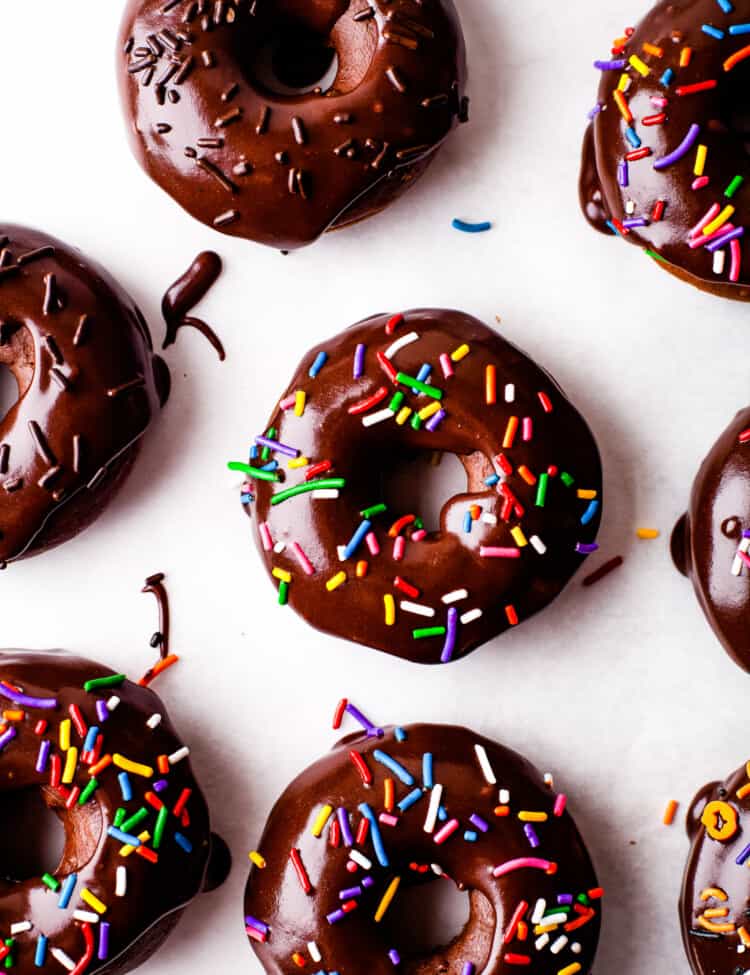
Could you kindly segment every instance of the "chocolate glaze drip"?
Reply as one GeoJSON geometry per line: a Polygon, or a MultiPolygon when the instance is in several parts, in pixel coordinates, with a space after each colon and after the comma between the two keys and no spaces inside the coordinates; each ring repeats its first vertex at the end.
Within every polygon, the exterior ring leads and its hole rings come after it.
{"type": "Polygon", "coordinates": [[[750,443],[740,443],[740,435],[750,427],[750,407],[738,413],[717,441],[703,462],[693,484],[688,511],[678,521],[672,536],[671,550],[677,569],[691,579],[696,595],[709,623],[729,655],[746,671],[750,671],[750,635],[747,624],[747,616],[750,605],[750,569],[738,555],[743,531],[750,530],[750,443]]]}
{"type": "Polygon", "coordinates": [[[159,647],[161,660],[165,659],[170,654],[170,615],[168,594],[163,583],[165,577],[163,573],[158,573],[147,578],[142,592],[154,594],[157,602],[159,617],[159,628],[152,638],[152,647],[159,647]]]}
{"type": "Polygon", "coordinates": [[[63,542],[91,524],[119,488],[136,458],[139,440],[157,413],[168,391],[168,373],[162,361],[154,355],[145,320],[130,298],[107,272],[75,250],[45,234],[21,227],[2,225],[0,235],[6,262],[0,270],[0,362],[13,371],[21,396],[0,423],[0,561],[9,562],[63,542]]]}
{"type": "Polygon", "coordinates": [[[464,40],[452,0],[296,0],[266,3],[236,0],[214,4],[180,2],[165,5],[163,0],[129,0],[122,24],[118,68],[121,93],[133,149],[144,170],[193,216],[220,231],[287,250],[309,244],[327,230],[360,220],[384,208],[422,174],[451,130],[467,117],[464,40]],[[261,65],[274,44],[293,45],[300,34],[337,53],[338,68],[330,89],[294,93],[265,78],[261,65]]]}
{"type": "Polygon", "coordinates": [[[713,274],[713,256],[702,247],[689,249],[688,236],[713,204],[737,206],[734,225],[746,224],[747,208],[741,191],[731,199],[724,194],[736,176],[746,173],[748,134],[742,114],[750,73],[747,60],[727,70],[724,62],[746,45],[746,37],[729,34],[731,24],[745,22],[747,13],[736,2],[731,13],[725,14],[715,0],[692,0],[678,3],[661,0],[638,25],[622,50],[607,56],[607,61],[623,61],[625,67],[602,71],[597,101],[600,109],[585,135],[580,183],[581,207],[593,228],[611,234],[607,221],[616,221],[625,240],[659,255],[658,265],[707,292],[735,299],[750,300],[750,264],[744,259],[738,283],[729,281],[729,247],[723,274],[713,274]],[[695,123],[701,127],[695,143],[682,158],[661,170],[653,164],[676,151],[695,123]],[[707,146],[705,171],[709,184],[693,190],[697,146],[707,146]],[[631,80],[624,97],[634,121],[625,121],[613,97],[624,72],[631,80]],[[692,92],[691,85],[718,80],[716,87],[692,92]],[[713,37],[702,30],[704,23],[723,32],[723,38],[713,37]],[[647,224],[623,229],[623,222],[644,217],[647,224]],[[627,162],[625,156],[649,148],[650,155],[627,162]],[[654,209],[659,200],[666,204],[662,218],[654,219],[654,209]],[[680,66],[683,49],[691,48],[689,64],[680,66]],[[631,57],[637,57],[646,75],[628,63],[631,57]],[[621,179],[621,165],[627,163],[627,180],[621,179]]]}
{"type": "MultiPolygon", "coordinates": [[[[415,628],[445,626],[451,606],[459,619],[453,659],[461,657],[510,627],[509,606],[521,622],[553,601],[585,559],[576,544],[593,542],[601,516],[602,474],[596,443],[583,418],[547,373],[478,320],[456,311],[423,309],[407,312],[393,334],[387,334],[388,315],[375,315],[306,354],[281,400],[303,390],[307,403],[303,415],[277,408],[263,431],[275,428],[277,440],[301,452],[312,465],[329,460],[331,467],[323,476],[346,479],[336,500],[317,499],[308,494],[273,505],[273,494],[305,482],[309,469],[282,468],[281,483],[252,482],[256,502],[245,509],[256,514],[257,542],[268,571],[290,572],[289,604],[320,630],[421,663],[440,663],[446,637],[413,638],[415,628]],[[387,473],[421,451],[447,451],[457,455],[467,470],[467,489],[444,504],[439,531],[413,542],[414,521],[400,530],[406,541],[403,559],[396,559],[391,528],[401,516],[421,513],[392,510],[372,516],[371,528],[378,540],[381,554],[372,556],[365,542],[343,563],[338,554],[362,523],[361,511],[387,500],[387,473]],[[365,428],[363,418],[387,407],[398,389],[404,394],[402,405],[420,411],[432,401],[390,381],[376,359],[395,341],[413,332],[420,337],[393,354],[392,367],[414,377],[425,362],[433,366],[432,384],[444,390],[445,420],[435,429],[396,423],[395,416],[365,428]],[[444,380],[439,360],[467,343],[471,350],[444,380]],[[496,405],[485,403],[486,366],[496,369],[496,405]],[[514,548],[520,543],[519,557],[482,557],[482,547],[514,548]],[[383,389],[387,397],[361,415],[349,410],[383,389]],[[351,378],[357,346],[366,346],[364,376],[351,378]],[[519,420],[511,448],[503,450],[504,432],[512,416],[519,420]],[[383,611],[386,594],[395,598],[396,622],[390,626],[383,611]],[[419,604],[435,614],[428,618],[401,608],[402,601],[419,604]],[[483,514],[466,532],[465,519],[472,505],[479,505],[483,514]],[[294,544],[299,545],[312,563],[314,574],[303,571],[294,544]],[[321,352],[328,357],[317,378],[310,378],[310,367],[321,352]],[[267,550],[260,526],[267,526],[274,546],[284,544],[284,551],[267,550]],[[344,570],[347,581],[329,593],[325,584],[344,570]],[[450,606],[442,598],[464,588],[468,593],[450,606]],[[355,565],[361,560],[368,562],[367,575],[357,578],[355,565]],[[460,617],[478,608],[482,615],[461,624],[460,617]],[[513,403],[504,402],[506,383],[514,386],[513,403]],[[523,440],[523,421],[531,419],[531,439],[523,440]],[[538,491],[541,475],[548,478],[543,503],[538,491]],[[393,582],[398,577],[414,588],[411,595],[393,582]],[[499,472],[501,483],[488,486],[484,481],[499,472]],[[599,506],[589,519],[586,513],[594,498],[599,506]],[[539,396],[549,397],[549,413],[539,396]]],[[[269,455],[285,463],[284,455],[269,455]]]]}
{"type": "Polygon", "coordinates": [[[406,727],[406,741],[398,742],[392,728],[382,738],[351,735],[294,780],[272,809],[258,850],[267,863],[265,869],[252,868],[245,891],[245,914],[269,926],[267,941],[250,941],[267,973],[290,975],[296,970],[292,955],[297,951],[311,965],[307,944],[315,941],[322,957],[316,966],[326,971],[359,972],[386,975],[394,970],[387,952],[395,948],[402,957],[398,970],[410,975],[462,975],[465,962],[472,962],[477,972],[494,975],[511,970],[508,954],[528,957],[523,969],[531,975],[548,975],[578,961],[581,975],[589,974],[598,942],[600,918],[596,876],[581,836],[567,811],[555,816],[556,799],[537,770],[519,755],[464,728],[422,724],[406,727]],[[452,882],[471,897],[471,916],[458,938],[426,957],[413,954],[408,943],[394,943],[388,915],[399,911],[399,892],[379,924],[372,919],[393,877],[400,877],[401,889],[418,884],[452,882]],[[372,842],[372,827],[365,842],[356,842],[363,802],[377,818],[384,810],[384,782],[394,779],[396,805],[414,790],[422,794],[403,812],[395,805],[398,827],[379,826],[389,866],[383,866],[372,842]],[[569,914],[579,922],[571,930],[558,923],[546,948],[535,949],[531,916],[542,898],[546,903],[546,915],[554,914],[560,893],[586,897],[569,914]],[[423,754],[433,754],[433,781],[443,787],[442,801],[449,819],[459,821],[459,829],[443,843],[434,842],[445,822],[439,820],[431,833],[424,829],[431,793],[423,784],[423,754]],[[557,865],[555,874],[528,867],[494,878],[493,867],[530,855],[557,865]],[[333,924],[326,918],[342,906],[341,890],[363,885],[368,877],[375,883],[352,896],[359,906],[333,924]],[[544,812],[549,820],[534,826],[541,844],[533,851],[518,815],[520,811],[544,812]],[[483,745],[498,784],[488,784],[475,755],[475,745],[483,745]],[[378,749],[397,761],[412,784],[401,781],[375,757],[378,749]],[[289,856],[296,849],[312,888],[305,894],[289,856]],[[372,863],[371,869],[346,870],[352,848],[372,863]],[[351,751],[363,761],[374,778],[368,789],[351,759],[351,751]],[[514,915],[532,927],[525,942],[517,940],[511,921],[514,915]],[[497,816],[498,787],[511,793],[508,815],[497,816]],[[318,838],[312,831],[325,804],[333,810],[318,838]],[[339,816],[343,815],[356,841],[346,841],[339,816]],[[562,936],[564,941],[558,955],[550,954],[549,945],[562,936]],[[470,821],[478,815],[489,827],[485,834],[470,821]],[[478,832],[475,844],[463,839],[465,829],[478,832]],[[436,864],[443,875],[438,879],[431,865],[436,864]],[[516,915],[522,900],[527,908],[516,915]]]}
{"type": "Polygon", "coordinates": [[[221,362],[227,358],[222,342],[211,327],[200,319],[188,314],[205,296],[221,274],[222,266],[221,258],[214,252],[204,251],[197,256],[190,267],[167,291],[162,302],[162,311],[167,327],[166,333],[162,348],[166,349],[176,341],[178,331],[180,327],[192,327],[201,333],[217,352],[221,362]]]}

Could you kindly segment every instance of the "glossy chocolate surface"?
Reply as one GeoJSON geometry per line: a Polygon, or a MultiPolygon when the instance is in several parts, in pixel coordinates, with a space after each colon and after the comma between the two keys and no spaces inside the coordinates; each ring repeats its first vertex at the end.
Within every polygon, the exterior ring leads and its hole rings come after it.
{"type": "Polygon", "coordinates": [[[581,837],[562,800],[546,786],[540,773],[519,755],[463,728],[437,725],[411,725],[402,743],[389,727],[381,738],[358,734],[344,740],[290,784],[271,812],[258,851],[266,861],[265,869],[252,868],[245,894],[246,923],[257,935],[250,940],[269,975],[290,975],[298,970],[292,955],[298,952],[309,968],[344,974],[388,975],[395,969],[388,951],[395,949],[402,958],[398,970],[407,973],[461,975],[467,962],[486,975],[519,969],[537,975],[567,969],[587,975],[593,962],[600,928],[600,896],[595,873],[581,837]],[[395,943],[389,917],[398,914],[401,890],[429,883],[453,883],[470,894],[472,915],[458,938],[426,957],[412,954],[409,943],[395,943]],[[363,814],[374,817],[384,846],[379,854],[374,846],[372,822],[365,842],[355,842],[363,814]],[[441,790],[445,817],[425,830],[433,787],[441,790]],[[384,785],[387,778],[394,780],[394,825],[379,818],[385,811],[384,785]],[[373,919],[395,877],[401,878],[394,898],[380,922],[373,919]],[[296,849],[311,886],[306,894],[289,856],[296,849]],[[488,782],[475,754],[475,745],[484,747],[495,783],[488,782]],[[350,755],[353,750],[365,764],[373,779],[367,788],[350,755]],[[518,813],[541,813],[545,821],[523,823],[518,813]],[[265,940],[258,938],[254,920],[268,927],[265,940]],[[382,754],[398,763],[398,774],[382,763],[382,754]],[[321,960],[311,961],[309,942],[316,944],[321,960]],[[519,921],[529,926],[527,939],[519,940],[519,921]],[[426,772],[424,754],[432,754],[432,776],[426,772]],[[506,873],[495,878],[493,869],[504,864],[506,873]],[[320,831],[321,811],[331,810],[320,831]],[[347,837],[341,821],[347,822],[353,836],[347,837]],[[542,938],[537,927],[550,928],[542,938]],[[531,847],[530,830],[539,846],[531,847]],[[343,918],[334,914],[346,905],[343,918]],[[350,871],[353,856],[360,862],[350,871]]]}
{"type": "Polygon", "coordinates": [[[0,881],[0,922],[5,933],[12,924],[29,921],[32,928],[16,936],[12,951],[15,972],[61,972],[61,964],[52,949],[61,950],[78,965],[86,955],[87,938],[93,938],[94,952],[87,965],[76,971],[127,970],[126,961],[133,952],[202,889],[210,852],[209,813],[186,756],[179,758],[183,746],[157,694],[130,682],[85,691],[85,682],[113,676],[111,669],[59,651],[42,653],[10,650],[0,652],[0,695],[6,719],[0,741],[0,790],[7,805],[23,790],[40,790],[45,804],[59,816],[66,834],[62,862],[46,867],[52,879],[35,878],[0,881]],[[120,807],[126,810],[124,827],[143,838],[142,847],[149,857],[128,851],[121,840],[108,834],[120,807]],[[132,798],[126,801],[119,777],[124,769],[121,757],[145,767],[138,772],[126,771],[132,798]],[[41,935],[48,939],[45,962],[40,968],[34,964],[41,935]],[[160,841],[157,837],[157,804],[169,811],[160,841]],[[94,727],[103,738],[87,753],[86,738],[94,727]],[[191,790],[184,813],[172,813],[185,789],[191,790]],[[117,868],[125,868],[126,890],[119,896],[117,892],[117,868]],[[67,907],[60,907],[67,881],[75,884],[67,907]],[[93,778],[98,786],[82,805],[81,794],[93,778]],[[165,774],[159,770],[159,756],[173,756],[165,774]],[[145,723],[154,715],[161,715],[160,723],[152,729],[145,723]],[[71,708],[78,709],[83,727],[71,720],[71,708]],[[103,931],[108,939],[106,959],[101,950],[103,931]],[[36,702],[11,699],[19,691],[36,702]],[[94,907],[84,892],[89,891],[100,903],[94,907]],[[64,750],[66,727],[70,736],[70,749],[64,750]],[[126,820],[144,810],[131,825],[126,820]],[[73,750],[72,773],[67,767],[73,750]]]}
{"type": "Polygon", "coordinates": [[[71,535],[93,519],[113,492],[110,488],[130,466],[135,445],[160,409],[160,384],[167,367],[152,354],[151,340],[143,317],[130,298],[104,270],[73,249],[43,233],[16,226],[0,225],[0,362],[14,373],[21,397],[0,422],[0,562],[9,562],[71,535]]]}
{"type": "MultiPolygon", "coordinates": [[[[662,0],[647,14],[629,38],[619,38],[611,52],[602,53],[602,70],[595,117],[585,137],[580,189],[583,211],[596,230],[620,233],[626,240],[648,250],[663,267],[708,292],[745,301],[750,298],[750,261],[741,259],[744,237],[736,245],[741,263],[733,281],[731,244],[721,246],[720,268],[714,269],[714,256],[703,244],[690,248],[691,233],[711,210],[714,219],[728,206],[734,207],[720,230],[744,227],[749,210],[747,183],[727,194],[736,177],[746,175],[748,158],[747,90],[750,79],[750,60],[733,61],[733,55],[747,49],[748,36],[731,29],[750,20],[749,0],[734,0],[729,14],[714,0],[662,0]],[[621,111],[614,98],[623,74],[629,79],[621,111]],[[689,147],[674,163],[664,163],[690,136],[689,147]],[[706,146],[705,164],[698,162],[699,146],[706,146]],[[692,87],[706,83],[714,85],[702,91],[692,87]],[[657,204],[664,203],[663,215],[659,218],[657,204]]],[[[706,236],[699,229],[693,239],[706,236]]]]}
{"type": "Polygon", "coordinates": [[[225,360],[226,355],[222,342],[211,327],[204,321],[190,314],[193,308],[202,300],[219,277],[223,267],[221,259],[214,251],[200,252],[186,272],[169,287],[162,300],[162,313],[167,326],[166,333],[162,348],[166,349],[175,342],[180,328],[190,327],[200,332],[216,351],[221,362],[225,360]]]}
{"type": "Polygon", "coordinates": [[[691,579],[699,602],[712,628],[728,653],[744,669],[750,671],[750,634],[747,623],[750,600],[750,565],[744,561],[742,553],[750,549],[750,538],[744,538],[744,532],[750,533],[750,444],[739,439],[750,427],[750,407],[738,413],[704,460],[693,484],[688,511],[675,528],[672,539],[672,553],[677,568],[691,579]]]}
{"type": "Polygon", "coordinates": [[[694,799],[687,817],[687,827],[691,848],[686,866],[680,900],[680,919],[684,944],[694,975],[736,975],[747,970],[745,942],[750,930],[750,883],[747,866],[748,829],[750,825],[750,781],[747,767],[742,767],[724,782],[714,782],[703,788],[694,799]]]}
{"type": "Polygon", "coordinates": [[[552,602],[584,560],[576,546],[594,542],[601,516],[602,476],[596,443],[584,420],[547,373],[480,321],[457,311],[422,309],[407,312],[392,333],[388,334],[389,315],[374,316],[308,352],[280,401],[289,398],[292,408],[274,410],[265,430],[308,460],[306,467],[276,452],[268,455],[279,462],[279,484],[254,479],[244,490],[245,509],[254,517],[257,541],[269,573],[289,574],[288,603],[320,630],[421,663],[437,663],[460,657],[552,602]],[[365,519],[360,512],[388,500],[389,473],[423,451],[456,453],[467,471],[467,490],[445,502],[438,531],[421,536],[417,511],[388,510],[365,519]],[[430,364],[432,388],[445,391],[439,405],[445,418],[434,414],[413,428],[414,415],[438,402],[390,379],[377,358],[388,354],[391,368],[415,378],[425,364],[430,364]],[[310,476],[323,489],[329,478],[345,479],[337,498],[304,494],[275,504],[274,494],[309,481],[310,476]],[[348,544],[367,519],[379,554],[362,538],[343,562],[337,549],[348,544]],[[414,638],[415,629],[449,627],[452,617],[457,625],[452,650],[445,632],[414,638]],[[486,404],[486,367],[495,367],[496,403],[486,404]],[[362,378],[352,379],[357,346],[366,346],[362,378]],[[373,416],[388,408],[395,393],[401,399],[396,412],[369,426],[373,416]],[[299,417],[292,405],[297,391],[305,393],[304,413],[299,417]],[[322,354],[328,357],[315,379],[310,376],[311,367],[322,354]],[[368,410],[353,413],[373,395],[382,399],[368,410]],[[395,621],[388,623],[385,601],[394,599],[395,621]],[[445,379],[439,357],[450,359],[451,378],[445,379]],[[502,558],[481,554],[486,548],[506,550],[502,558]],[[468,345],[469,353],[454,362],[449,356],[468,345]],[[300,546],[314,572],[306,571],[296,546],[300,546]],[[315,465],[329,461],[330,470],[315,475],[315,465]],[[416,339],[392,351],[393,344],[413,335],[416,339]],[[413,412],[402,423],[396,419],[403,408],[413,412]],[[506,385],[513,385],[513,402],[506,402],[506,385]],[[504,448],[509,425],[515,423],[516,430],[504,448]],[[366,576],[357,575],[359,562],[366,562],[366,576]],[[345,582],[329,590],[343,571],[345,582]]]}
{"type": "Polygon", "coordinates": [[[224,232],[287,250],[311,243],[329,228],[363,218],[384,207],[419,175],[466,109],[463,93],[466,73],[463,35],[451,0],[227,0],[129,0],[122,26],[118,70],[132,146],[144,170],[195,218],[224,232]],[[261,67],[279,37],[290,42],[300,33],[336,50],[339,68],[330,88],[300,93],[268,80],[261,67]]]}

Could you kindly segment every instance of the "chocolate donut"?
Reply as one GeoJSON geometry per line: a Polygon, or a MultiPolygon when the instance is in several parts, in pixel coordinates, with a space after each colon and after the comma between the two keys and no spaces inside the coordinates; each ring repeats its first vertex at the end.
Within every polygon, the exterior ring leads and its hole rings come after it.
{"type": "MultiPolygon", "coordinates": [[[[0,788],[5,808],[29,795],[38,796],[59,818],[66,834],[60,864],[51,863],[42,876],[8,877],[6,860],[0,892],[0,927],[10,939],[0,943],[0,955],[21,973],[69,970],[78,975],[96,972],[121,975],[147,959],[171,932],[184,908],[200,891],[225,879],[208,871],[213,851],[224,857],[222,840],[213,845],[206,804],[191,771],[188,749],[178,737],[157,694],[93,662],[60,652],[0,651],[0,697],[3,707],[0,735],[0,788]]],[[[10,845],[23,842],[15,835],[10,845]]]]}
{"type": "Polygon", "coordinates": [[[687,817],[687,828],[691,846],[684,875],[680,901],[680,919],[684,946],[694,975],[737,975],[746,971],[745,953],[750,946],[750,879],[747,872],[747,862],[750,857],[747,834],[750,827],[750,762],[722,783],[716,781],[703,788],[694,799],[687,817]]]}
{"type": "Polygon", "coordinates": [[[744,216],[750,213],[746,185],[748,126],[746,95],[750,81],[749,6],[745,0],[661,0],[637,26],[615,40],[610,56],[594,64],[602,73],[598,99],[585,140],[580,188],[583,210],[595,229],[618,235],[639,246],[663,268],[706,291],[733,299],[750,300],[750,261],[743,260],[744,216]]]}
{"type": "Polygon", "coordinates": [[[750,407],[737,414],[703,461],[693,484],[688,511],[677,523],[672,536],[671,550],[676,567],[692,581],[698,600],[712,628],[728,653],[744,669],[750,672],[750,637],[747,625],[747,613],[750,606],[750,451],[750,407]]]}
{"type": "Polygon", "coordinates": [[[465,975],[523,970],[533,975],[588,975],[599,937],[601,889],[582,839],[566,808],[566,796],[552,792],[536,769],[517,754],[462,727],[420,724],[404,728],[373,729],[344,739],[289,786],[271,811],[248,881],[245,896],[246,931],[267,973],[290,975],[304,966],[308,971],[347,972],[465,975]],[[449,880],[470,897],[470,918],[458,936],[425,957],[391,927],[403,889],[449,880]]]}
{"type": "Polygon", "coordinates": [[[133,152],[148,175],[196,219],[225,233],[288,250],[312,243],[326,231],[369,217],[388,206],[423,173],[458,120],[467,121],[465,47],[453,0],[183,0],[130,0],[123,19],[118,74],[133,152]],[[335,76],[324,89],[317,84],[332,61],[335,76]]]}
{"type": "Polygon", "coordinates": [[[350,328],[306,355],[263,433],[255,439],[249,463],[229,464],[249,476],[241,498],[249,515],[254,509],[257,541],[268,570],[278,584],[280,602],[289,604],[320,630],[421,663],[447,662],[462,656],[544,607],[555,598],[591,551],[601,517],[602,475],[596,443],[584,420],[547,373],[478,320],[456,311],[421,309],[394,316],[378,315],[350,328]],[[440,531],[427,533],[417,511],[396,510],[388,501],[388,476],[424,451],[457,454],[467,473],[467,491],[450,499],[442,509],[440,531]]]}
{"type": "Polygon", "coordinates": [[[163,361],[153,355],[148,329],[141,313],[130,298],[107,272],[72,248],[45,234],[17,226],[0,225],[0,363],[12,372],[18,385],[19,399],[0,422],[0,565],[37,553],[72,538],[95,520],[123,483],[137,455],[140,439],[168,394],[169,376],[163,361]]]}

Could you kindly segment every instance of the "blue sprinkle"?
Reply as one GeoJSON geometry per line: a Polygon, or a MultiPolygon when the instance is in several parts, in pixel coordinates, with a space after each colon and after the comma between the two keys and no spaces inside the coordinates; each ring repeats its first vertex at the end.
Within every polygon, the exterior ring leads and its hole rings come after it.
{"type": "Polygon", "coordinates": [[[438,819],[442,822],[447,821],[448,815],[447,811],[444,806],[440,805],[438,811],[438,819]]]}
{"type": "Polygon", "coordinates": [[[250,460],[254,460],[258,458],[259,454],[259,449],[257,445],[253,445],[249,452],[249,456],[250,460]]]}
{"type": "Polygon", "coordinates": [[[477,841],[478,835],[476,831],[472,830],[466,830],[464,833],[464,840],[468,842],[472,842],[473,843],[477,841]]]}
{"type": "Polygon", "coordinates": [[[636,149],[640,148],[642,144],[641,140],[637,134],[634,128],[631,126],[626,129],[626,137],[629,143],[636,149]]]}
{"type": "Polygon", "coordinates": [[[669,87],[673,80],[674,76],[674,71],[672,68],[668,68],[661,77],[660,82],[664,87],[669,87]]]}
{"type": "Polygon", "coordinates": [[[736,36],[750,33],[750,23],[743,24],[738,24],[730,26],[729,31],[730,35],[736,36]]]}
{"type": "Polygon", "coordinates": [[[243,505],[248,505],[252,503],[254,499],[252,494],[242,494],[240,500],[243,505]]]}
{"type": "Polygon", "coordinates": [[[400,727],[396,727],[394,730],[394,736],[399,743],[406,741],[408,736],[404,728],[400,727]]]}
{"type": "Polygon", "coordinates": [[[472,524],[473,520],[472,518],[471,511],[467,511],[464,516],[463,525],[463,529],[465,533],[471,533],[472,529],[472,524]]]}
{"type": "Polygon", "coordinates": [[[420,788],[416,788],[411,792],[398,803],[398,809],[402,812],[406,811],[414,805],[421,799],[423,794],[420,788]]]}
{"type": "Polygon", "coordinates": [[[39,935],[36,946],[35,957],[35,966],[39,968],[44,967],[47,950],[48,938],[44,935],[39,935]]]}
{"type": "Polygon", "coordinates": [[[365,519],[361,523],[347,545],[344,550],[344,558],[348,559],[353,556],[369,532],[372,524],[369,520],[365,519]]]}
{"type": "Polygon", "coordinates": [[[379,749],[375,749],[372,754],[376,761],[385,766],[397,776],[403,784],[412,787],[415,783],[413,776],[398,762],[386,753],[379,749]]]}
{"type": "Polygon", "coordinates": [[[100,729],[96,726],[91,726],[88,731],[84,742],[83,749],[84,752],[89,752],[93,750],[96,744],[96,740],[100,729]]]}
{"type": "Polygon", "coordinates": [[[377,819],[373,810],[367,803],[362,803],[358,807],[361,814],[367,818],[370,824],[370,834],[377,858],[381,866],[385,867],[389,867],[389,860],[385,850],[377,819]]]}
{"type": "Polygon", "coordinates": [[[115,827],[110,826],[107,831],[109,836],[124,844],[132,846],[136,848],[140,847],[141,843],[138,837],[127,833],[115,827]]]}
{"type": "Polygon", "coordinates": [[[750,857],[750,844],[748,844],[741,852],[738,856],[735,861],[738,866],[743,866],[750,857]]]}
{"type": "Polygon", "coordinates": [[[457,218],[452,219],[452,227],[457,230],[467,233],[480,233],[488,231],[493,227],[490,221],[486,221],[475,223],[467,222],[457,218]]]}
{"type": "Polygon", "coordinates": [[[261,467],[261,470],[270,472],[275,471],[278,467],[278,461],[274,460],[261,467]]]}
{"type": "Polygon", "coordinates": [[[433,757],[432,753],[423,753],[423,786],[427,789],[432,789],[434,784],[433,777],[433,757]]]}
{"type": "Polygon", "coordinates": [[[703,24],[701,28],[702,32],[712,37],[717,40],[722,40],[725,36],[725,32],[722,30],[717,28],[712,25],[707,24],[703,24]]]}
{"type": "Polygon", "coordinates": [[[118,775],[118,781],[120,786],[122,797],[125,802],[129,802],[133,797],[132,787],[128,773],[124,771],[118,775]]]}
{"type": "Polygon", "coordinates": [[[731,0],[716,0],[722,11],[726,14],[732,13],[734,9],[731,0]]]}
{"type": "Polygon", "coordinates": [[[63,910],[68,908],[73,892],[77,882],[77,873],[73,873],[68,876],[63,883],[60,895],[58,901],[58,908],[63,909],[63,910]]]}
{"type": "Polygon", "coordinates": [[[587,525],[592,521],[596,514],[599,508],[599,500],[592,500],[581,518],[581,525],[587,525]]]}
{"type": "Polygon", "coordinates": [[[178,845],[187,853],[191,853],[193,849],[193,846],[189,839],[179,832],[174,832],[174,838],[178,845]]]}
{"type": "Polygon", "coordinates": [[[500,480],[499,475],[493,474],[486,478],[484,481],[485,486],[491,487],[497,484],[500,480]]]}
{"type": "Polygon", "coordinates": [[[310,368],[309,373],[310,378],[316,378],[318,374],[328,359],[328,354],[324,351],[319,352],[310,368]]]}
{"type": "Polygon", "coordinates": [[[430,364],[426,363],[421,366],[419,371],[417,375],[417,379],[421,382],[426,382],[428,379],[432,371],[432,367],[430,364]]]}
{"type": "Polygon", "coordinates": [[[606,220],[606,224],[615,236],[621,236],[619,231],[611,220],[606,220]]]}

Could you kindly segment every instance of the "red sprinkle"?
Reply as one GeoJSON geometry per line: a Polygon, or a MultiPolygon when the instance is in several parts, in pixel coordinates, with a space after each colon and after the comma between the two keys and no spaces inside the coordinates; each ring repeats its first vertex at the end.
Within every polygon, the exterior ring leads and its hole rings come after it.
{"type": "Polygon", "coordinates": [[[69,707],[69,713],[76,730],[81,737],[85,739],[88,729],[81,712],[77,705],[71,704],[69,707]]]}
{"type": "Polygon", "coordinates": [[[412,514],[404,516],[396,521],[389,530],[389,537],[394,538],[398,536],[404,528],[405,528],[410,524],[416,521],[416,516],[412,514]]]}
{"type": "Polygon", "coordinates": [[[302,889],[306,894],[310,894],[312,890],[312,885],[301,858],[299,850],[292,848],[289,855],[291,861],[293,865],[302,889]]]}
{"type": "Polygon", "coordinates": [[[647,157],[651,155],[651,149],[648,147],[641,147],[641,148],[632,150],[626,154],[625,159],[630,162],[639,160],[647,157]]]}
{"type": "Polygon", "coordinates": [[[750,439],[750,427],[741,432],[738,439],[741,444],[747,443],[750,439]]]}
{"type": "Polygon", "coordinates": [[[181,815],[192,793],[192,789],[184,788],[173,809],[173,814],[178,817],[181,815]]]}
{"type": "Polygon", "coordinates": [[[538,397],[545,412],[548,413],[552,412],[553,407],[551,401],[547,395],[543,392],[538,392],[538,397]]]}
{"type": "Polygon", "coordinates": [[[383,370],[392,382],[395,384],[397,379],[397,371],[390,361],[386,357],[383,352],[378,351],[376,355],[377,360],[383,370]]]}
{"type": "Polygon", "coordinates": [[[332,468],[332,464],[330,460],[326,460],[313,465],[307,469],[305,476],[305,480],[308,481],[313,479],[320,474],[327,472],[332,468]]]}
{"type": "Polygon", "coordinates": [[[522,899],[512,917],[504,936],[503,943],[508,944],[514,939],[518,926],[529,906],[527,902],[522,899]]]}
{"type": "Polygon", "coordinates": [[[48,723],[45,719],[40,719],[35,726],[34,733],[38,736],[43,735],[47,729],[48,723]]]}
{"type": "Polygon", "coordinates": [[[359,415],[368,411],[383,401],[389,395],[388,390],[385,386],[382,386],[371,396],[349,407],[347,412],[351,415],[359,415]]]}
{"type": "Polygon", "coordinates": [[[517,613],[513,605],[510,604],[505,607],[505,611],[507,619],[510,625],[513,626],[517,625],[519,621],[517,613]]]}
{"type": "Polygon", "coordinates": [[[349,753],[352,761],[357,768],[365,784],[370,785],[372,781],[372,774],[361,755],[353,750],[349,753]]]}
{"type": "Polygon", "coordinates": [[[663,123],[666,119],[666,113],[663,112],[645,117],[641,120],[643,125],[650,126],[658,125],[663,123]]]}
{"type": "Polygon", "coordinates": [[[400,590],[412,598],[418,598],[420,594],[420,590],[403,579],[399,576],[396,576],[393,583],[394,587],[400,590]]]}
{"type": "Polygon", "coordinates": [[[386,324],[385,329],[387,335],[392,335],[397,327],[405,320],[403,314],[398,313],[391,317],[386,324]]]}
{"type": "Polygon", "coordinates": [[[333,730],[337,730],[340,729],[343,719],[344,714],[348,705],[348,699],[342,698],[339,702],[335,711],[332,726],[333,730]]]}
{"type": "Polygon", "coordinates": [[[652,222],[658,222],[662,219],[666,206],[666,202],[663,200],[658,200],[655,204],[652,213],[652,222]]]}
{"type": "Polygon", "coordinates": [[[369,820],[363,817],[360,821],[356,835],[356,841],[357,845],[363,845],[366,841],[369,829],[369,820]]]}
{"type": "Polygon", "coordinates": [[[680,86],[675,89],[677,96],[684,96],[713,89],[717,87],[717,80],[709,80],[706,81],[684,86],[680,86]]]}

